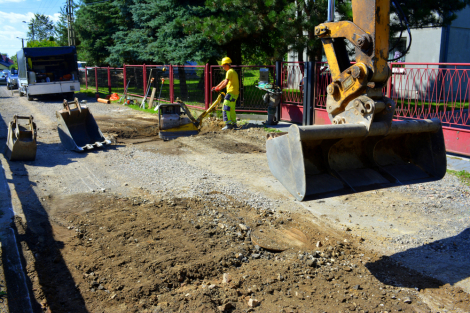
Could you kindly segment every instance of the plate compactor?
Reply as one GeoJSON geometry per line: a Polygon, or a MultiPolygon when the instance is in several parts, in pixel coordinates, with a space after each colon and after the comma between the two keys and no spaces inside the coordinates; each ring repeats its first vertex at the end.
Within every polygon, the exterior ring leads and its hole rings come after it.
{"type": "Polygon", "coordinates": [[[36,156],[37,148],[37,130],[36,125],[33,121],[33,116],[22,116],[14,115],[13,120],[9,123],[8,132],[6,152],[6,157],[11,161],[34,161],[36,156]],[[18,120],[27,120],[30,122],[25,125],[20,124],[18,120]]]}
{"type": "MultiPolygon", "coordinates": [[[[327,88],[327,102],[326,107],[332,125],[297,126],[292,124],[287,134],[268,139],[266,144],[268,162],[272,173],[297,200],[302,201],[306,196],[340,190],[346,188],[353,192],[398,184],[406,184],[440,179],[446,174],[446,152],[441,122],[437,119],[392,121],[396,104],[393,100],[384,96],[382,91],[391,74],[386,58],[389,54],[389,24],[390,0],[352,0],[353,22],[345,21],[333,22],[334,3],[330,0],[328,22],[321,24],[315,28],[315,34],[321,39],[327,57],[332,79],[332,83],[327,88]],[[345,39],[355,46],[356,56],[356,63],[351,65],[346,47],[345,39]]],[[[395,7],[400,5],[394,0],[395,7]]]]}
{"type": "Polygon", "coordinates": [[[101,147],[107,144],[111,144],[111,141],[105,138],[101,132],[95,120],[88,107],[80,105],[77,98],[72,102],[67,102],[67,99],[63,101],[64,109],[56,112],[56,115],[58,119],[58,129],[60,140],[66,149],[79,152],[101,147]],[[74,104],[75,108],[71,109],[69,104],[74,104]]]}
{"type": "Polygon", "coordinates": [[[196,135],[199,133],[202,121],[207,115],[216,109],[223,99],[225,93],[221,92],[216,99],[207,110],[202,113],[197,119],[193,117],[186,105],[181,100],[177,99],[175,103],[162,103],[157,106],[155,110],[158,110],[159,124],[159,137],[164,140],[170,140],[182,137],[196,135]]]}

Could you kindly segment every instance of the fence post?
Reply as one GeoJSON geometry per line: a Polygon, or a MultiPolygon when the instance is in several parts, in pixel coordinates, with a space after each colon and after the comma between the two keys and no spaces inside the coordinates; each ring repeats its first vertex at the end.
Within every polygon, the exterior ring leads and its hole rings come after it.
{"type": "Polygon", "coordinates": [[[391,98],[391,89],[392,85],[393,69],[392,71],[393,67],[393,63],[390,63],[390,69],[392,72],[392,76],[391,74],[387,82],[386,95],[386,97],[391,98]]]}
{"type": "Polygon", "coordinates": [[[304,69],[303,88],[304,95],[303,98],[303,113],[302,124],[303,126],[312,125],[313,115],[313,109],[312,105],[313,95],[313,90],[312,85],[313,79],[313,70],[312,68],[313,62],[306,62],[306,65],[304,69]]]}
{"type": "MultiPolygon", "coordinates": [[[[282,81],[282,61],[276,61],[276,85],[281,88],[281,92],[283,90],[282,81]]],[[[281,95],[281,100],[279,103],[278,107],[276,108],[275,119],[276,121],[280,121],[281,117],[281,109],[282,101],[282,97],[281,95]]]]}
{"type": "Polygon", "coordinates": [[[87,72],[87,68],[85,65],[85,77],[86,87],[86,91],[88,88],[88,83],[87,72]]]}
{"type": "Polygon", "coordinates": [[[108,86],[109,94],[111,94],[111,77],[110,72],[110,68],[108,65],[107,72],[108,82],[108,86]]]}
{"type": "Polygon", "coordinates": [[[212,103],[212,90],[211,92],[213,82],[212,81],[212,68],[214,67],[210,66],[209,75],[209,103],[212,103]]]}
{"type": "Polygon", "coordinates": [[[143,70],[142,68],[143,72],[143,95],[145,98],[145,95],[147,88],[146,89],[147,85],[146,68],[145,62],[143,65],[143,70]]]}
{"type": "Polygon", "coordinates": [[[204,86],[205,94],[205,109],[206,111],[209,107],[210,99],[209,99],[211,91],[209,76],[210,78],[210,68],[208,62],[205,66],[204,72],[205,82],[205,88],[204,86]]]}
{"type": "Polygon", "coordinates": [[[170,103],[173,103],[174,101],[174,70],[173,65],[170,65],[169,68],[169,74],[170,82],[169,86],[170,90],[170,103]]]}
{"type": "Polygon", "coordinates": [[[98,95],[98,80],[97,67],[95,67],[95,78],[96,92],[98,95]]]}
{"type": "MultiPolygon", "coordinates": [[[[124,90],[123,95],[124,93],[125,92],[126,92],[127,81],[126,69],[126,65],[124,63],[123,65],[123,72],[124,86],[124,90]]],[[[127,92],[128,94],[128,91],[127,92]]]]}

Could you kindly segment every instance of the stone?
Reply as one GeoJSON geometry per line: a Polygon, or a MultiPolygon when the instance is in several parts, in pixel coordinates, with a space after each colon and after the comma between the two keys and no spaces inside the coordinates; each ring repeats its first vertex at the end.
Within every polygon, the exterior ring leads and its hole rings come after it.
{"type": "Polygon", "coordinates": [[[260,258],[260,254],[255,253],[250,256],[254,259],[259,259],[260,258]]]}
{"type": "Polygon", "coordinates": [[[220,312],[224,312],[231,309],[232,307],[233,309],[233,305],[229,302],[227,303],[217,307],[220,312]]]}
{"type": "Polygon", "coordinates": [[[322,247],[322,245],[321,241],[317,241],[316,246],[317,247],[322,247]]]}
{"type": "Polygon", "coordinates": [[[230,282],[231,281],[231,277],[229,273],[225,273],[223,274],[222,283],[226,284],[230,282]]]}
{"type": "Polygon", "coordinates": [[[313,267],[315,265],[316,261],[312,259],[310,259],[306,261],[306,265],[310,267],[313,267]]]}
{"type": "Polygon", "coordinates": [[[411,298],[407,297],[406,296],[403,300],[404,303],[411,304],[412,302],[411,298]]]}
{"type": "Polygon", "coordinates": [[[251,307],[255,307],[259,305],[261,303],[258,300],[250,298],[248,301],[248,306],[251,307]]]}
{"type": "Polygon", "coordinates": [[[246,231],[250,228],[249,227],[243,224],[239,224],[240,229],[244,231],[246,231]]]}

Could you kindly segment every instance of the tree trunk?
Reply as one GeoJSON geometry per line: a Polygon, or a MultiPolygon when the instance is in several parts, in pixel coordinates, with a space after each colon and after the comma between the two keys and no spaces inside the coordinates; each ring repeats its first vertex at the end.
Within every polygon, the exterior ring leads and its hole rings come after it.
{"type": "Polygon", "coordinates": [[[232,64],[235,65],[242,65],[241,41],[242,40],[234,40],[226,44],[224,48],[227,52],[227,56],[232,60],[232,64]]]}

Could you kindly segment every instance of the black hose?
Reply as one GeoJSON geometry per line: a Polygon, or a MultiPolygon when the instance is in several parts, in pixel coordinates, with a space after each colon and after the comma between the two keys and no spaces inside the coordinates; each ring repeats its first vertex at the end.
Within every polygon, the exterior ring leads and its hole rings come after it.
{"type": "MultiPolygon", "coordinates": [[[[401,58],[403,55],[407,54],[411,46],[412,41],[412,37],[408,21],[400,5],[397,0],[392,0],[392,4],[395,8],[396,9],[402,25],[405,24],[409,37],[409,41],[408,46],[402,56],[396,58],[386,60],[389,62],[392,62],[397,60],[401,58]]],[[[395,48],[401,38],[402,38],[403,28],[400,33],[400,36],[393,48],[388,51],[392,51],[395,48]]]]}

